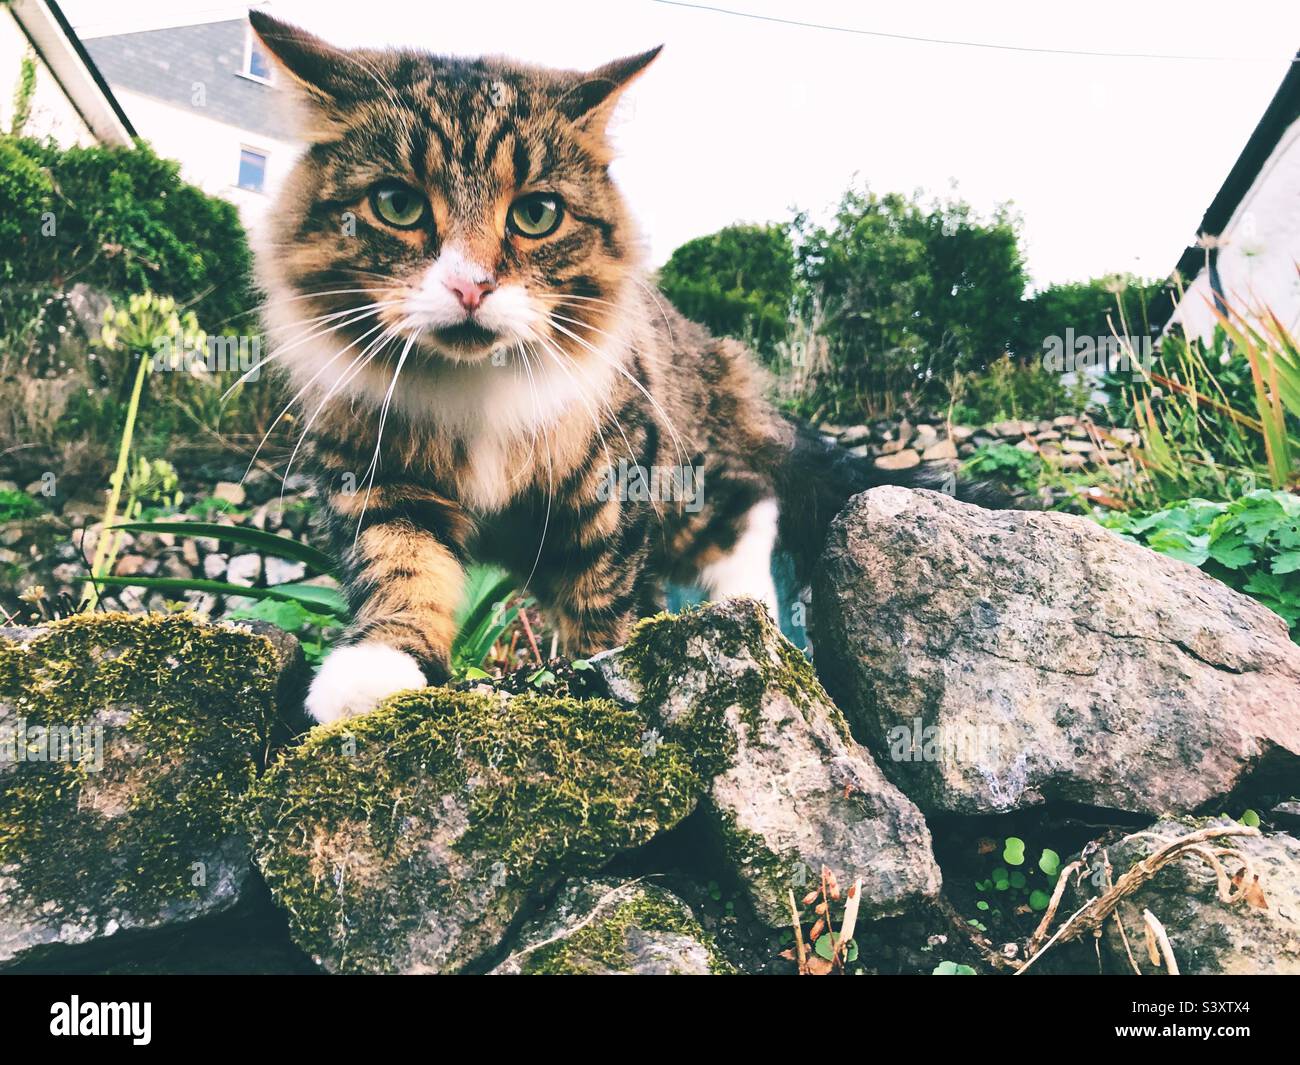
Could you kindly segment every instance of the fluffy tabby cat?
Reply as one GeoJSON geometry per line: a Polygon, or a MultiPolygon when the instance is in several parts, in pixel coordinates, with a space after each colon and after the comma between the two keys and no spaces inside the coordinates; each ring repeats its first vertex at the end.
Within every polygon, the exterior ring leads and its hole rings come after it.
{"type": "Polygon", "coordinates": [[[658,48],[584,74],[541,69],[499,59],[461,60],[409,50],[342,50],[256,11],[249,18],[300,100],[301,134],[308,146],[279,197],[259,259],[274,360],[286,370],[309,422],[310,461],[325,511],[324,529],[340,559],[355,620],[312,683],[307,708],[319,722],[363,712],[392,691],[443,681],[468,559],[500,563],[529,584],[575,655],[616,646],[636,617],[658,610],[665,580],[701,584],[713,598],[748,594],[777,609],[769,562],[779,533],[800,559],[812,558],[838,505],[876,475],[776,415],[762,399],[762,382],[745,349],[679,317],[647,281],[638,234],[608,170],[611,152],[604,130],[620,94],[656,57],[658,48]],[[699,471],[699,495],[653,500],[609,488],[621,461],[624,469],[699,471]]]}

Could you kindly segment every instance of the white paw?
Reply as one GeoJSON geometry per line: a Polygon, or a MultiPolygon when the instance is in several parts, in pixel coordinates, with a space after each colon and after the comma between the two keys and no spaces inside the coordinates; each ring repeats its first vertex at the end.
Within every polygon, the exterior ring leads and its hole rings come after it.
{"type": "Polygon", "coordinates": [[[409,654],[378,642],[364,642],[337,648],[328,655],[310,686],[306,701],[306,710],[318,723],[327,723],[367,712],[388,696],[400,691],[425,687],[427,682],[415,659],[409,654]]]}

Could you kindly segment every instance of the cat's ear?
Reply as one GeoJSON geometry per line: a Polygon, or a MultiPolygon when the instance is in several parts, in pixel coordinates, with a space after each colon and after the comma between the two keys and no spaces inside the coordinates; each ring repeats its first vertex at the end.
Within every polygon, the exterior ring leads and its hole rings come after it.
{"type": "Polygon", "coordinates": [[[559,101],[559,110],[577,124],[596,133],[602,132],[620,95],[649,65],[659,54],[664,46],[660,45],[645,52],[610,62],[583,76],[579,82],[566,90],[559,101]]]}
{"type": "Polygon", "coordinates": [[[292,87],[308,106],[310,118],[302,132],[312,140],[314,131],[324,135],[329,131],[321,127],[330,125],[320,120],[338,108],[357,87],[356,59],[345,50],[333,46],[306,31],[256,10],[250,10],[249,15],[250,24],[292,87]]]}

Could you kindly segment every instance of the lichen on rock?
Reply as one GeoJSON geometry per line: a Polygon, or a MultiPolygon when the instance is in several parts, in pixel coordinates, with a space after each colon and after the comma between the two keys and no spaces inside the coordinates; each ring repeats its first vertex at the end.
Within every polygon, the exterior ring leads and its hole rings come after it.
{"type": "Polygon", "coordinates": [[[689,906],[666,889],[646,881],[577,880],[566,884],[545,914],[524,927],[511,954],[491,972],[495,975],[723,975],[735,971],[696,919],[689,906]]]}
{"type": "Polygon", "coordinates": [[[760,918],[775,927],[788,921],[788,891],[801,893],[825,865],[847,882],[863,878],[863,916],[885,915],[938,894],[940,879],[925,821],[914,805],[884,778],[866,750],[853,741],[842,715],[823,690],[806,658],[782,636],[759,603],[737,598],[674,616],[663,615],[641,622],[623,652],[596,663],[610,687],[638,697],[640,709],[663,735],[690,751],[707,786],[705,813],[760,918]]]}
{"type": "Polygon", "coordinates": [[[525,909],[567,876],[595,870],[619,852],[643,844],[692,812],[702,784],[686,753],[675,742],[646,746],[644,719],[612,701],[428,689],[396,695],[371,713],[313,730],[302,746],[285,753],[257,788],[251,815],[259,867],[289,922],[294,939],[331,971],[448,972],[473,967],[496,952],[525,909]]]}
{"type": "Polygon", "coordinates": [[[238,804],[255,777],[275,723],[275,695],[288,651],[247,629],[203,623],[192,615],[132,615],[108,613],[78,616],[37,628],[0,630],[0,913],[0,963],[130,929],[156,928],[233,905],[249,873],[249,847],[238,804]]]}

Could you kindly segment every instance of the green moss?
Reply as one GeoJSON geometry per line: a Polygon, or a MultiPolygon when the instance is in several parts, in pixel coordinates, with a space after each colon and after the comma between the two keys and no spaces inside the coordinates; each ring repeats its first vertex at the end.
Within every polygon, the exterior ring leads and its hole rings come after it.
{"type": "Polygon", "coordinates": [[[569,935],[547,944],[528,954],[521,968],[523,975],[580,975],[604,972],[626,972],[632,952],[627,934],[634,929],[642,932],[681,935],[699,942],[708,951],[710,972],[717,975],[735,974],[735,969],[719,951],[712,937],[700,926],[684,903],[668,892],[652,886],[638,886],[634,895],[569,935]]]}
{"type": "Polygon", "coordinates": [[[623,850],[643,844],[693,810],[703,785],[684,751],[674,742],[645,747],[646,723],[637,713],[607,701],[524,694],[513,698],[432,688],[397,696],[367,715],[313,730],[302,746],[285,754],[257,789],[251,816],[259,863],[300,944],[344,969],[374,971],[400,967],[404,944],[433,912],[448,921],[509,920],[509,915],[479,914],[500,899],[517,899],[561,875],[595,869],[623,850]]]}
{"type": "Polygon", "coordinates": [[[729,811],[718,809],[714,813],[711,823],[727,859],[740,876],[750,887],[751,894],[779,901],[784,899],[788,890],[800,886],[796,877],[797,870],[807,868],[799,854],[792,849],[783,853],[774,852],[762,837],[739,826],[733,814],[729,811]]]}
{"type": "MultiPolygon", "coordinates": [[[[701,647],[715,648],[722,656],[745,663],[741,669],[709,671],[711,684],[673,724],[672,735],[694,753],[700,773],[709,778],[729,767],[736,751],[736,737],[725,716],[728,709],[737,706],[752,743],[761,743],[759,724],[762,698],[767,691],[784,693],[796,709],[804,712],[814,700],[833,708],[807,658],[777,631],[761,605],[751,600],[731,600],[724,604],[691,608],[677,615],[663,613],[638,623],[620,659],[631,678],[641,686],[641,706],[655,710],[699,687],[689,682],[703,667],[696,661],[701,647]]],[[[848,725],[837,710],[831,709],[830,721],[843,738],[849,739],[848,725]]]]}
{"type": "Polygon", "coordinates": [[[13,869],[16,898],[73,912],[87,906],[95,914],[121,907],[144,919],[172,903],[199,899],[204,887],[193,884],[194,863],[206,860],[241,827],[237,799],[254,780],[273,720],[278,663],[268,639],[247,632],[202,624],[191,615],[138,616],[112,613],[79,616],[51,624],[27,644],[0,637],[0,720],[10,728],[103,726],[103,767],[97,771],[89,761],[22,762],[0,774],[0,865],[13,869]]]}

